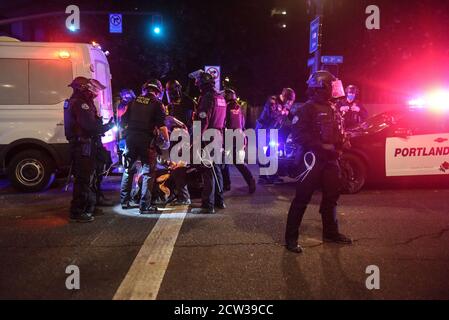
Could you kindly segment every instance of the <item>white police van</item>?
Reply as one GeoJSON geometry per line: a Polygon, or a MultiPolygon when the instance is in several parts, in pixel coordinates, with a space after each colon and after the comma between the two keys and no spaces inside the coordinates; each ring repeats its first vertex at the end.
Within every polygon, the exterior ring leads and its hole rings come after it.
{"type": "MultiPolygon", "coordinates": [[[[76,77],[81,76],[96,79],[108,87],[94,100],[99,113],[105,120],[113,117],[110,68],[105,54],[97,44],[26,42],[7,37],[0,37],[0,173],[6,173],[13,186],[22,191],[31,192],[44,190],[51,184],[57,172],[63,172],[70,164],[67,140],[64,135],[63,108],[64,102],[73,92],[67,85],[76,77]]],[[[115,137],[113,132],[108,132],[102,141],[108,150],[115,151],[115,137]]]]}

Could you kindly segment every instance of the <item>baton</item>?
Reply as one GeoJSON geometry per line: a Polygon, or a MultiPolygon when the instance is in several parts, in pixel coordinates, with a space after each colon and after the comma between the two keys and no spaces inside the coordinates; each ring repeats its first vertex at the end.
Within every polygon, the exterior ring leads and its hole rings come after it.
{"type": "Polygon", "coordinates": [[[69,172],[67,177],[65,186],[64,191],[67,192],[71,181],[72,172],[73,164],[73,160],[70,165],[69,172]]]}

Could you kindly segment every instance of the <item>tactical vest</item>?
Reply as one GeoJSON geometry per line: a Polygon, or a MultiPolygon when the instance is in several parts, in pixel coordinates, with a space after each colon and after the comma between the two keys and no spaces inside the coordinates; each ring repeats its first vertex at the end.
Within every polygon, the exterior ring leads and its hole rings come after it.
{"type": "Polygon", "coordinates": [[[223,96],[219,94],[216,93],[214,96],[214,107],[208,112],[210,112],[209,119],[209,128],[219,129],[220,130],[224,129],[226,117],[226,111],[227,105],[225,100],[223,96]]]}
{"type": "Polygon", "coordinates": [[[129,113],[130,111],[128,122],[128,131],[133,132],[138,132],[152,134],[152,128],[150,128],[150,121],[151,117],[154,112],[154,110],[151,105],[155,101],[153,97],[140,96],[127,108],[130,108],[129,113]]]}

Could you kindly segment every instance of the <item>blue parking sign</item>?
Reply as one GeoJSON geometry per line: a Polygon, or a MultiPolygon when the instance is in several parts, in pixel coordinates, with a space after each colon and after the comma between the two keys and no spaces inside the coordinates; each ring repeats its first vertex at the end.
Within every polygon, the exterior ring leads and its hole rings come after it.
{"type": "Polygon", "coordinates": [[[118,14],[114,13],[109,15],[109,27],[110,33],[122,33],[122,14],[118,14]]]}
{"type": "Polygon", "coordinates": [[[317,51],[319,47],[319,43],[320,23],[320,17],[318,17],[312,21],[310,25],[310,36],[309,53],[313,53],[317,51]]]}

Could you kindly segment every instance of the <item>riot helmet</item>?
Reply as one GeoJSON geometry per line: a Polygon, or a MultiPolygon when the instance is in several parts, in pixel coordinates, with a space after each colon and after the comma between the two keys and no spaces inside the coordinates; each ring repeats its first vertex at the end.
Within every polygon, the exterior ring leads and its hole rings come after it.
{"type": "Polygon", "coordinates": [[[199,88],[203,91],[204,90],[212,89],[213,88],[215,84],[215,80],[213,76],[210,74],[206,72],[204,72],[199,75],[199,76],[196,83],[199,88]]]}
{"type": "Polygon", "coordinates": [[[132,89],[122,89],[119,94],[122,101],[128,103],[135,99],[137,97],[132,89]]]}
{"type": "Polygon", "coordinates": [[[143,95],[147,95],[150,92],[154,93],[154,94],[157,98],[161,100],[164,92],[163,87],[160,81],[156,79],[152,79],[144,83],[144,84],[142,87],[142,93],[143,95]]]}
{"type": "Polygon", "coordinates": [[[98,96],[99,92],[105,89],[106,87],[97,80],[95,79],[89,79],[85,77],[80,76],[73,79],[73,80],[68,86],[72,88],[74,92],[78,92],[84,95],[89,98],[94,98],[98,96]]]}
{"type": "Polygon", "coordinates": [[[174,102],[181,99],[182,95],[182,85],[176,80],[171,80],[166,83],[166,91],[169,104],[170,103],[174,102]]]}
{"type": "Polygon", "coordinates": [[[224,97],[227,102],[232,101],[236,101],[237,99],[237,95],[235,91],[232,89],[228,88],[224,90],[224,97]]]}
{"type": "Polygon", "coordinates": [[[321,100],[329,100],[333,98],[336,99],[344,96],[344,91],[343,87],[342,82],[333,75],[328,71],[324,70],[320,70],[312,74],[307,82],[308,86],[308,93],[311,98],[317,98],[321,100]]]}

